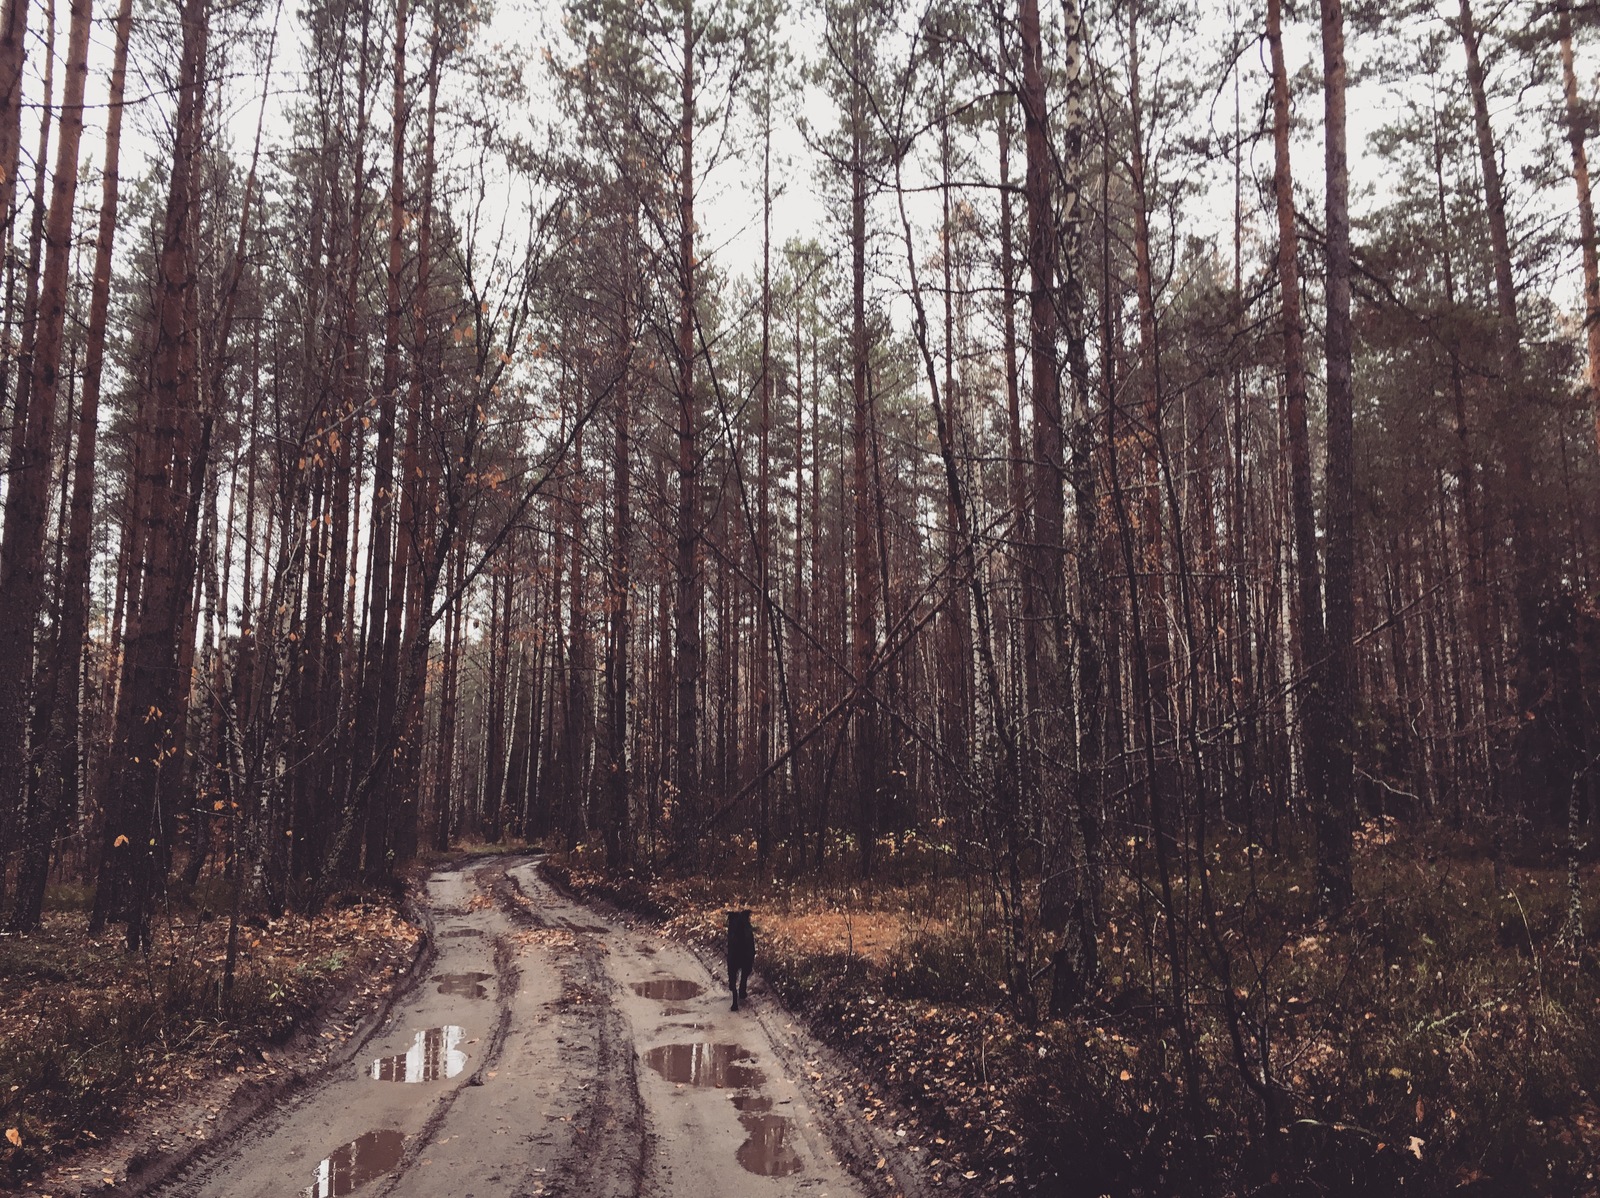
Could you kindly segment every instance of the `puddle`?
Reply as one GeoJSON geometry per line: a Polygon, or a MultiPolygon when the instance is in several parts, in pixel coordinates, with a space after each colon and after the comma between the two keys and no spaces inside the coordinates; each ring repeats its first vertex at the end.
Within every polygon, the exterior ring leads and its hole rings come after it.
{"type": "Polygon", "coordinates": [[[736,1159],[750,1173],[766,1176],[786,1176],[799,1172],[802,1166],[799,1156],[787,1141],[792,1125],[791,1120],[785,1117],[766,1114],[744,1114],[740,1120],[749,1136],[736,1152],[736,1159]]]}
{"type": "Polygon", "coordinates": [[[694,1043],[665,1045],[649,1050],[645,1055],[645,1062],[670,1082],[705,1087],[741,1089],[759,1087],[765,1080],[764,1074],[752,1064],[753,1055],[741,1045],[694,1043]]]}
{"type": "Polygon", "coordinates": [[[404,1134],[396,1130],[380,1130],[367,1133],[355,1140],[341,1146],[318,1164],[312,1184],[301,1191],[304,1198],[336,1198],[350,1193],[358,1187],[392,1169],[401,1157],[404,1134]]]}
{"type": "Polygon", "coordinates": [[[773,1101],[770,1097],[758,1094],[738,1094],[732,1097],[733,1106],[739,1111],[756,1113],[767,1112],[772,1109],[773,1101]]]}
{"type": "Polygon", "coordinates": [[[485,934],[480,930],[472,928],[459,928],[446,931],[440,934],[440,938],[452,938],[481,937],[485,934]]]}
{"type": "Polygon", "coordinates": [[[409,1083],[428,1082],[456,1076],[464,1069],[467,1054],[459,1047],[465,1036],[465,1028],[455,1025],[448,1025],[417,1032],[413,1044],[405,1053],[376,1059],[370,1064],[369,1075],[376,1080],[409,1083]]]}
{"type": "Polygon", "coordinates": [[[487,990],[483,983],[494,975],[482,972],[435,974],[431,980],[439,983],[438,993],[446,995],[464,996],[479,999],[487,998],[487,990]]]}
{"type": "Polygon", "coordinates": [[[703,993],[704,987],[690,980],[675,978],[665,978],[632,983],[632,989],[639,995],[646,998],[676,1002],[693,998],[703,993]]]}

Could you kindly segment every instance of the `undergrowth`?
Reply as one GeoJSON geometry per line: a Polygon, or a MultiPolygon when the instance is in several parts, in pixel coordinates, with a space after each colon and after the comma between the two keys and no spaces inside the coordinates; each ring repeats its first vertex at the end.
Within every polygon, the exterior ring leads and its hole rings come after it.
{"type": "MultiPolygon", "coordinates": [[[[1177,878],[1172,904],[1184,914],[1176,985],[1164,916],[1136,857],[1105,897],[1098,988],[1067,1019],[1025,1019],[1008,991],[999,909],[981,880],[952,872],[947,858],[901,847],[871,884],[810,869],[800,883],[759,881],[747,845],[732,839],[704,867],[716,876],[607,877],[592,846],[551,858],[550,867],[566,885],[664,916],[680,932],[720,945],[722,908],[754,907],[760,973],[824,1037],[866,1065],[873,1085],[853,1099],[872,1117],[891,1120],[919,1150],[930,1175],[962,1192],[1080,1195],[1600,1195],[1600,969],[1562,936],[1568,895],[1558,869],[1507,868],[1499,888],[1482,846],[1441,836],[1414,838],[1392,823],[1369,825],[1358,846],[1356,906],[1334,926],[1317,921],[1301,845],[1273,855],[1241,843],[1220,845],[1210,866],[1210,914],[1203,917],[1199,882],[1177,878]]],[[[1583,926],[1600,932],[1600,903],[1586,902],[1583,926]]]]}
{"type": "Polygon", "coordinates": [[[260,1049],[281,1043],[325,1002],[358,980],[400,965],[415,934],[384,897],[342,907],[312,920],[291,915],[275,921],[258,920],[240,928],[240,956],[233,991],[225,1003],[222,994],[227,922],[207,916],[208,906],[171,911],[157,923],[154,949],[140,956],[125,952],[119,927],[90,938],[81,895],[51,891],[42,932],[27,936],[0,936],[0,1127],[16,1133],[0,1143],[0,1189],[14,1187],[49,1161],[122,1125],[143,1102],[220,1072],[240,1071],[260,1059],[260,1049]]]}

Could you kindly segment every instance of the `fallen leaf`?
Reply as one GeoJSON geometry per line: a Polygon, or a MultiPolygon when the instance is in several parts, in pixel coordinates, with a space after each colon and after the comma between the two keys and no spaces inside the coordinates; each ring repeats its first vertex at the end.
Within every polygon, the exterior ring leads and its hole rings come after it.
{"type": "Polygon", "coordinates": [[[5,1135],[8,1141],[15,1146],[20,1147],[22,1143],[22,1138],[19,1129],[15,1127],[7,1128],[5,1135]]]}

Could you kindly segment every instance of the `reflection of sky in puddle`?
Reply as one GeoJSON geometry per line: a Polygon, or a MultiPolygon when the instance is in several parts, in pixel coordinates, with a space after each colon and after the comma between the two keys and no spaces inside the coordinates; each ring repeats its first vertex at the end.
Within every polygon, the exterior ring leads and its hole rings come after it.
{"type": "Polygon", "coordinates": [[[318,1164],[313,1183],[301,1190],[302,1198],[339,1198],[394,1167],[400,1159],[404,1135],[397,1130],[381,1130],[367,1133],[355,1140],[341,1146],[318,1164]]]}
{"type": "Polygon", "coordinates": [[[744,1114],[739,1118],[749,1136],[736,1152],[736,1159],[748,1172],[764,1176],[786,1176],[800,1171],[802,1166],[799,1156],[788,1141],[792,1121],[785,1117],[766,1114],[744,1114]]]}
{"type": "Polygon", "coordinates": [[[728,1088],[752,1088],[760,1086],[765,1079],[761,1071],[753,1066],[753,1054],[738,1044],[714,1043],[666,1044],[649,1050],[645,1055],[646,1063],[670,1082],[705,1087],[728,1088]]]}
{"type": "Polygon", "coordinates": [[[411,1083],[427,1082],[456,1076],[463,1070],[467,1055],[459,1046],[465,1037],[465,1028],[455,1025],[447,1025],[417,1032],[412,1045],[405,1053],[373,1060],[368,1074],[375,1080],[411,1083]]]}

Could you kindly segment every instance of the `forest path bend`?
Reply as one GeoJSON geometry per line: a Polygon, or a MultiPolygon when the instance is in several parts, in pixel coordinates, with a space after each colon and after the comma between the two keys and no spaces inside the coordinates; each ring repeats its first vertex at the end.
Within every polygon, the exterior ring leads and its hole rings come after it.
{"type": "Polygon", "coordinates": [[[356,1060],[254,1121],[158,1192],[177,1198],[309,1198],[406,1198],[562,1195],[574,1198],[707,1198],[718,1195],[864,1196],[873,1191],[851,1177],[834,1146],[861,1157],[865,1145],[797,1079],[813,1049],[789,1019],[760,996],[738,1013],[729,1011],[726,987],[689,951],[658,934],[564,897],[539,876],[534,858],[471,861],[435,872],[421,897],[436,921],[437,957],[431,973],[397,1002],[388,1020],[356,1060]]]}

